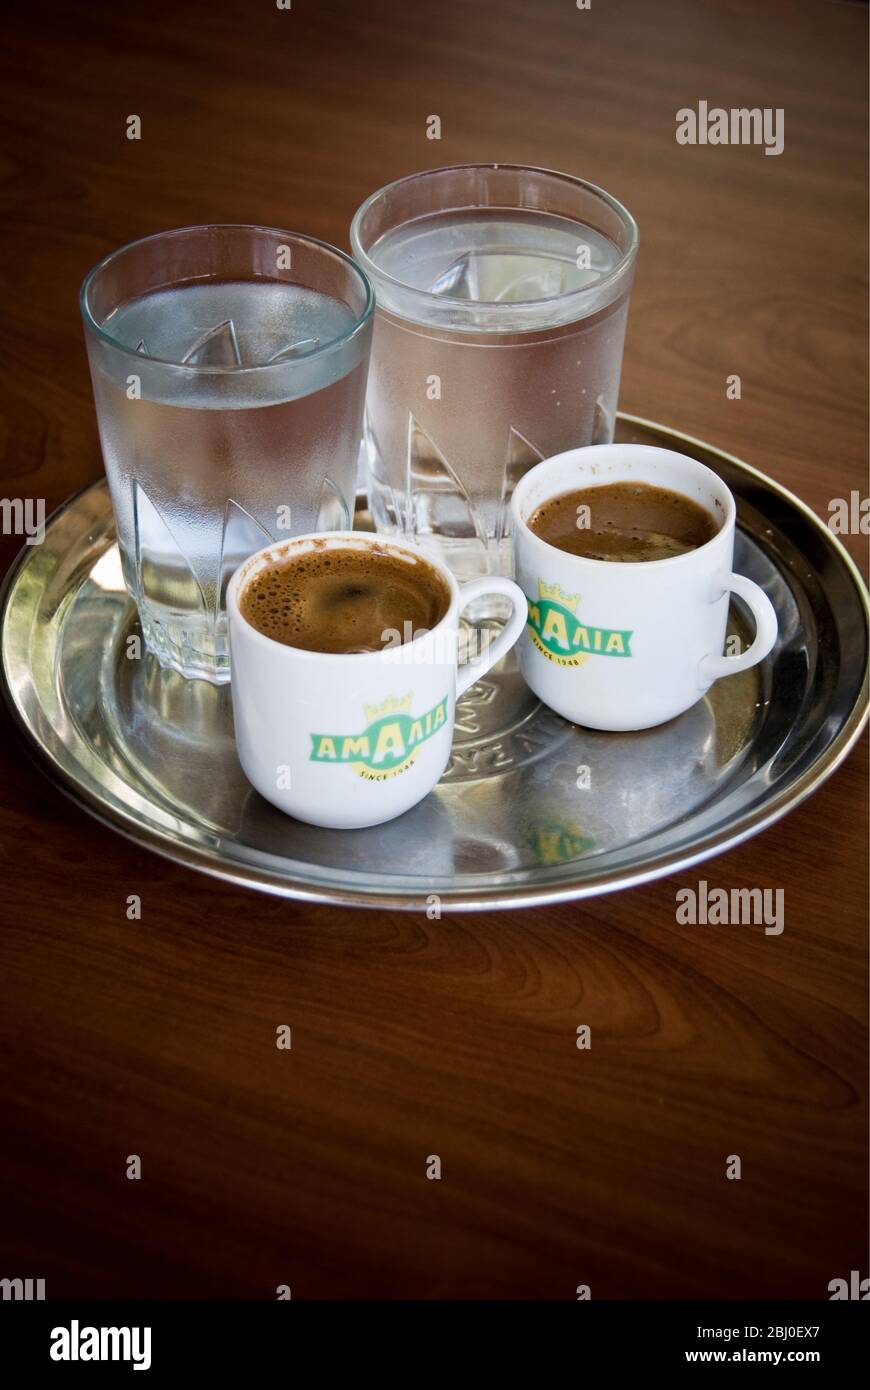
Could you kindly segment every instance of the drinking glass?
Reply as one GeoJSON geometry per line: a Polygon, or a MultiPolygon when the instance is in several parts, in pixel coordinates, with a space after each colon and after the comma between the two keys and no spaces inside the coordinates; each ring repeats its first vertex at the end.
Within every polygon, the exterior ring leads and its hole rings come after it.
{"type": "Polygon", "coordinates": [[[351,248],[375,286],[377,312],[366,411],[364,455],[371,511],[378,531],[404,536],[446,563],[461,578],[510,571],[509,506],[514,484],[534,463],[571,447],[612,441],[627,313],[637,245],[637,227],[631,215],[608,193],[580,179],[541,169],[491,164],[436,169],[406,177],[375,192],[360,207],[351,224],[351,248]]]}
{"type": "Polygon", "coordinates": [[[367,278],[348,256],[321,241],[288,231],[250,226],[198,226],[169,231],[131,243],[108,256],[92,270],[82,285],[81,303],[105,468],[112,499],[125,582],[138,607],[145,644],[164,666],[220,685],[229,679],[225,600],[227,580],[242,561],[265,544],[312,530],[348,529],[352,524],[357,462],[372,329],[373,295],[367,278]]]}

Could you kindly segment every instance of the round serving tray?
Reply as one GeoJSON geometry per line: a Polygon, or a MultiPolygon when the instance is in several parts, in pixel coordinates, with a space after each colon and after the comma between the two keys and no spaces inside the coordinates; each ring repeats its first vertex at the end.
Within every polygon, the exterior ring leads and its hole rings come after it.
{"type": "MultiPolygon", "coordinates": [[[[42,766],[86,811],[143,845],[192,868],[293,899],[424,910],[436,894],[443,909],[494,909],[584,897],[641,883],[696,863],[766,828],[818,787],[841,763],[861,732],[867,708],[868,608],[864,582],[841,544],[799,499],[750,466],[688,436],[621,414],[616,439],[670,447],[701,460],[721,474],[738,499],[737,569],[765,587],[780,617],[780,636],[770,657],[755,670],[719,681],[695,708],[656,730],[626,734],[597,733],[573,726],[541,705],[523,684],[513,657],[474,686],[459,703],[452,760],[439,787],[418,806],[392,823],[361,831],[325,831],[296,822],[271,807],[248,785],[235,755],[230,691],[163,670],[151,656],[128,660],[127,636],[138,631],[135,609],[124,589],[108,492],[102,480],[84,489],[53,515],[40,546],[26,547],[7,576],[2,597],[2,680],[9,708],[42,766]]],[[[733,605],[731,632],[747,634],[739,604],[733,605]]],[[[357,526],[370,524],[360,509],[357,526]]]]}

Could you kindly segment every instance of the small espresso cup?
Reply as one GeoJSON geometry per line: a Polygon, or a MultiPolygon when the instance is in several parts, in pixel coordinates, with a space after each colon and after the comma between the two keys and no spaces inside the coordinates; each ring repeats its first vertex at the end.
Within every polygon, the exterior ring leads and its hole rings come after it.
{"type": "Polygon", "coordinates": [[[616,444],[578,448],[542,461],[523,476],[513,492],[512,514],[515,575],[528,600],[528,620],[519,648],[520,665],[527,684],[546,705],[576,724],[606,731],[638,730],[661,724],[693,706],[717,679],[752,668],[770,652],[777,636],[777,618],[768,597],[754,581],[732,572],[736,513],[734,497],[716,473],[694,459],[657,447],[616,444]],[[576,556],[554,546],[529,529],[528,520],[543,501],[583,488],[622,482],[646,483],[676,492],[702,505],[718,525],[716,533],[698,549],[654,561],[615,562],[576,556]],[[739,655],[723,656],[731,592],[739,596],[751,611],[756,629],[753,643],[739,655]]]}
{"type": "Polygon", "coordinates": [[[231,578],[227,593],[235,738],[242,767],[253,786],[276,807],[300,820],[322,827],[348,829],[377,825],[403,813],[425,797],[441,778],[450,757],[456,699],[508,652],[521,636],[526,620],[526,600],[517,585],[503,577],[482,578],[460,586],[446,568],[409,544],[353,532],[331,532],[300,537],[264,548],[245,561],[231,578]],[[363,653],[324,653],[287,646],[262,633],[245,619],[239,606],[247,585],[260,570],[313,549],[375,551],[437,571],[450,595],[446,613],[432,629],[418,632],[409,642],[399,642],[399,632],[383,650],[363,653]],[[471,602],[490,593],[509,598],[512,612],[497,637],[471,660],[460,664],[460,616],[471,602]]]}

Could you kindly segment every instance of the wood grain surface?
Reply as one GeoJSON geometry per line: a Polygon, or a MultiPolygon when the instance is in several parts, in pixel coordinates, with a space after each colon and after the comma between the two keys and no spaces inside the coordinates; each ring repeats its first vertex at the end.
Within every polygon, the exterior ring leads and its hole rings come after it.
{"type": "MultiPolygon", "coordinates": [[[[860,750],[818,794],[771,830],[702,869],[711,885],[786,888],[786,931],[777,938],[746,927],[683,928],[674,921],[679,878],[577,905],[442,919],[296,905],[246,893],[160,860],[111,833],[58,795],[24,755],[5,723],[2,758],[0,1276],[45,1277],[50,1296],[273,1298],[282,1283],[298,1298],[572,1298],[581,1283],[597,1298],[826,1297],[829,1280],[866,1267],[866,757],[860,750]],[[142,1181],[126,1180],[126,1155],[142,1155],[142,1181]],[[592,1050],[576,1050],[576,1026],[592,1025],[592,1050]],[[126,897],[142,895],[142,921],[127,921],[126,897]],[[443,1180],[426,1180],[428,1154],[441,1155],[443,1180]],[[292,1051],[275,1049],[278,1025],[292,1026],[292,1051]],[[729,1154],[742,1156],[742,1180],[724,1178],[729,1154]]],[[[637,215],[642,239],[626,349],[621,408],[705,438],[773,474],[826,517],[829,499],[866,488],[866,8],[851,3],[645,0],[477,0],[256,3],[32,4],[10,5],[3,44],[2,493],[59,502],[102,471],[76,295],[84,273],[107,250],[149,231],[214,219],[296,227],[346,247],[349,218],[365,194],[396,176],[438,164],[488,159],[558,167],[606,186],[637,215]],[[785,151],[676,144],[675,111],[703,99],[712,105],[784,108],[785,151]],[[142,116],[142,141],[124,138],[128,114],[142,116]],[[727,374],[742,376],[742,400],[725,399],[727,374]],[[442,117],[441,143],[426,140],[428,115],[442,117]]],[[[844,539],[863,564],[866,538],[844,539]]],[[[4,569],[19,545],[2,537],[4,569]]]]}

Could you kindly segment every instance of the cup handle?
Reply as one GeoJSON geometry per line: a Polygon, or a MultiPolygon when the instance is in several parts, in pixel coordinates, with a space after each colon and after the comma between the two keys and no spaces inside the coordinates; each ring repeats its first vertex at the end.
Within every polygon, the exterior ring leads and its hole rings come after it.
{"type": "Polygon", "coordinates": [[[753,667],[766,657],[774,645],[778,630],[778,620],[774,609],[768,597],[758,584],[744,576],[727,572],[714,580],[712,597],[715,601],[728,591],[735,593],[745,601],[752,613],[756,629],[755,638],[746,651],[737,656],[707,655],[701,659],[698,669],[699,688],[707,689],[715,680],[753,667]]]}
{"type": "Polygon", "coordinates": [[[457,698],[494,665],[515,645],[522,633],[527,622],[528,606],[526,596],[517,584],[506,578],[494,576],[474,580],[462,585],[459,594],[459,616],[472,601],[484,595],[498,594],[510,599],[512,606],[511,614],[500,634],[481,656],[470,660],[459,666],[457,673],[457,698]]]}

